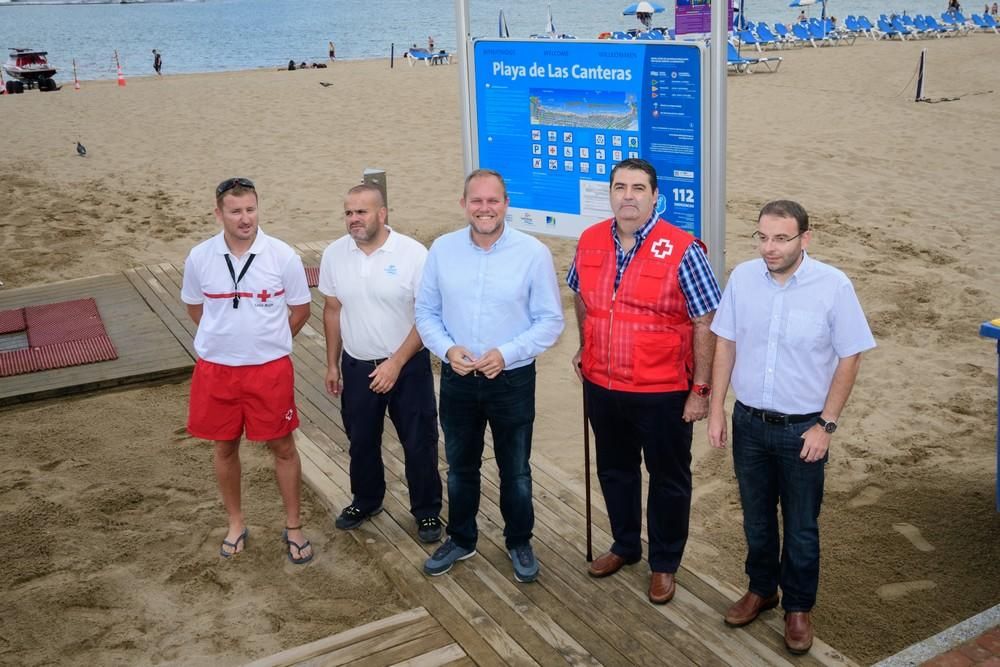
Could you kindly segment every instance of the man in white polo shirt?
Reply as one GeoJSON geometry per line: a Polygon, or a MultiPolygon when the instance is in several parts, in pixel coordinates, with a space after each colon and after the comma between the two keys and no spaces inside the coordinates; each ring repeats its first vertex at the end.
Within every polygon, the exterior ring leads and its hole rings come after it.
{"type": "Polygon", "coordinates": [[[198,359],[192,379],[188,429],[193,436],[214,441],[214,466],[230,524],[219,554],[227,559],[247,548],[248,531],[241,508],[241,471],[239,447],[244,430],[248,439],[265,442],[274,455],[276,476],[286,515],[286,527],[283,536],[290,562],[300,565],[313,559],[313,550],[301,531],[300,510],[301,466],[292,433],[299,423],[294,400],[294,375],[291,361],[292,339],[309,317],[311,298],[301,260],[287,244],[266,235],[258,226],[258,199],[254,184],[246,178],[230,178],[217,187],[215,215],[223,231],[193,248],[186,261],[181,296],[197,329],[194,344],[198,359]]]}
{"type": "Polygon", "coordinates": [[[437,465],[438,455],[437,415],[429,354],[414,326],[414,303],[428,250],[422,244],[386,226],[387,211],[380,189],[367,183],[350,189],[343,203],[348,234],[332,243],[323,254],[318,288],[326,296],[324,315],[328,368],[326,378],[328,392],[341,397],[341,413],[349,443],[352,501],[335,521],[336,527],[349,531],[380,512],[386,489],[381,448],[384,419],[387,410],[403,446],[411,512],[416,520],[419,540],[429,543],[440,541],[441,529],[442,486],[437,465]]]}

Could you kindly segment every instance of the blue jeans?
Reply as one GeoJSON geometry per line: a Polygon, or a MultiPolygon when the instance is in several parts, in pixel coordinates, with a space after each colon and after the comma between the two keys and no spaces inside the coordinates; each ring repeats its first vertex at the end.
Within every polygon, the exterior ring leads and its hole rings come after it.
{"type": "Polygon", "coordinates": [[[475,548],[478,537],[476,518],[479,508],[485,428],[489,425],[493,436],[494,452],[500,476],[500,508],[505,523],[504,534],[508,550],[530,542],[534,523],[531,472],[529,463],[535,407],[535,364],[503,372],[491,381],[481,374],[461,376],[455,373],[448,364],[442,364],[440,396],[440,419],[445,438],[445,450],[449,467],[447,478],[449,505],[448,534],[457,545],[467,549],[475,548]]]}
{"type": "Polygon", "coordinates": [[[803,445],[802,435],[817,422],[811,420],[801,423],[771,424],[752,417],[749,410],[738,403],[733,412],[733,456],[744,516],[744,530],[748,546],[745,570],[749,578],[749,590],[763,597],[771,596],[780,587],[782,591],[782,606],[787,612],[810,611],[815,603],[818,585],[820,550],[818,522],[823,494],[825,466],[829,455],[814,463],[803,462],[799,455],[803,445]],[[781,504],[783,545],[779,536],[777,509],[781,504]]]}

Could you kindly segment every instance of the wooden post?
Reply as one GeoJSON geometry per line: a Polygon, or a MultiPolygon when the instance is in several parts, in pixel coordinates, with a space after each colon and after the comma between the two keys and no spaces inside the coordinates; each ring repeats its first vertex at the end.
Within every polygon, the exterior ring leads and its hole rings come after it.
{"type": "Polygon", "coordinates": [[[365,168],[363,175],[363,183],[375,185],[381,192],[385,206],[388,211],[387,179],[385,170],[374,168],[365,168]]]}

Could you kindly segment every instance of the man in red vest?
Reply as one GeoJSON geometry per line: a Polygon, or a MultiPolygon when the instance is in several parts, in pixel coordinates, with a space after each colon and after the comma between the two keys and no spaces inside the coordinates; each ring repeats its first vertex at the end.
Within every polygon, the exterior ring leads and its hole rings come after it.
{"type": "Polygon", "coordinates": [[[671,601],[675,592],[674,574],[679,567],[687,539],[691,497],[691,446],[693,423],[707,416],[715,336],[709,329],[721,295],[701,241],[655,215],[654,209],[659,195],[655,168],[643,159],[628,159],[616,165],[611,174],[610,199],[614,217],[587,228],[582,235],[566,282],[574,291],[581,346],[572,363],[584,386],[584,398],[596,440],[597,468],[614,539],[609,551],[592,562],[588,574],[601,578],[641,559],[641,465],[644,457],[649,476],[647,519],[651,578],[648,597],[655,605],[671,601]]]}

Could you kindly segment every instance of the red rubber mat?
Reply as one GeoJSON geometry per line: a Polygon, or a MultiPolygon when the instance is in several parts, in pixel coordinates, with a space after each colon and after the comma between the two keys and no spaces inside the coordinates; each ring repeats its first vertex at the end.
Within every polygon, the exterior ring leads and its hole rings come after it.
{"type": "Polygon", "coordinates": [[[25,316],[23,307],[17,309],[0,311],[0,335],[22,331],[26,328],[25,316]]]}
{"type": "MultiPolygon", "coordinates": [[[[0,352],[0,377],[60,368],[117,359],[117,350],[107,334],[93,298],[24,308],[23,319],[27,327],[28,348],[0,352]]],[[[0,324],[7,323],[9,314],[19,310],[0,312],[0,324]]]]}
{"type": "Polygon", "coordinates": [[[320,267],[305,267],[305,269],[307,280],[307,284],[310,288],[314,287],[318,287],[320,267]]]}
{"type": "Polygon", "coordinates": [[[29,347],[37,347],[78,340],[83,340],[107,334],[97,309],[96,302],[91,298],[35,306],[25,307],[25,317],[27,325],[29,347]]]}

